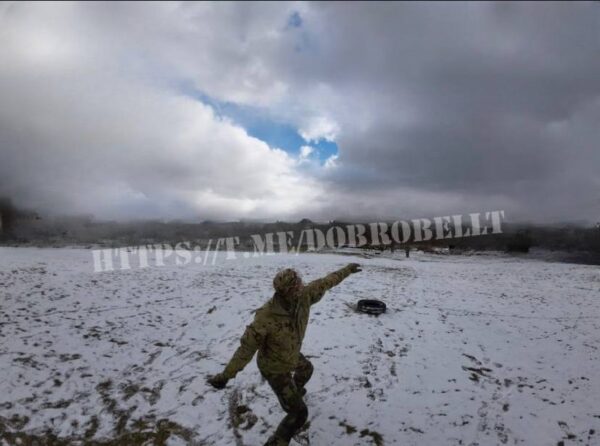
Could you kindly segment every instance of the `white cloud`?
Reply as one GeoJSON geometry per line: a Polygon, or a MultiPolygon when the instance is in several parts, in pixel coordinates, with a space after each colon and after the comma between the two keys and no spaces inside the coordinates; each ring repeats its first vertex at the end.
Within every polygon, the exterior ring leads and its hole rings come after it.
{"type": "Polygon", "coordinates": [[[85,36],[94,34],[93,22],[88,34],[69,35],[73,30],[67,23],[73,7],[69,5],[55,6],[65,14],[46,14],[44,7],[14,5],[14,10],[0,12],[5,31],[0,51],[0,92],[3,102],[0,112],[0,141],[2,156],[0,185],[17,203],[48,211],[92,213],[100,217],[175,217],[224,218],[251,217],[274,218],[298,213],[322,191],[318,182],[297,172],[295,158],[248,135],[244,129],[216,116],[210,107],[128,69],[128,61],[119,60],[121,55],[140,56],[135,53],[112,54],[109,48],[97,47],[95,41],[87,41],[85,36]]]}
{"type": "Polygon", "coordinates": [[[336,139],[340,131],[339,125],[330,118],[323,116],[309,117],[304,124],[299,128],[299,133],[306,142],[317,142],[324,139],[324,140],[334,142],[336,139]]]}
{"type": "Polygon", "coordinates": [[[336,167],[337,165],[338,155],[336,154],[334,155],[332,155],[328,158],[326,160],[324,164],[324,167],[327,169],[331,169],[336,167]]]}
{"type": "Polygon", "coordinates": [[[299,156],[301,159],[305,159],[315,152],[315,148],[311,146],[305,145],[300,148],[300,152],[299,156]]]}

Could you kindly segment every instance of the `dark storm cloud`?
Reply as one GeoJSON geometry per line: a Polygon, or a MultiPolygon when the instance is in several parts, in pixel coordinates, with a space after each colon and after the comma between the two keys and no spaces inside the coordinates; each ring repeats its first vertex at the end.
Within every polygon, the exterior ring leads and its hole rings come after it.
{"type": "MultiPolygon", "coordinates": [[[[514,4],[421,4],[370,6],[364,4],[347,7],[335,4],[324,5],[319,22],[327,31],[327,39],[322,49],[324,66],[311,71],[316,80],[325,76],[342,90],[370,92],[353,104],[359,117],[361,107],[368,107],[372,120],[363,128],[351,122],[343,122],[339,139],[341,168],[350,172],[347,182],[341,171],[335,179],[345,188],[358,186],[369,191],[396,186],[464,194],[465,203],[483,193],[505,197],[513,202],[513,210],[523,217],[561,219],[596,218],[600,210],[590,205],[600,194],[595,173],[600,166],[597,119],[600,96],[600,52],[598,5],[592,3],[514,4]],[[360,166],[365,167],[363,176],[355,175],[360,166]]],[[[475,202],[480,206],[487,201],[480,196],[475,202]]]]}

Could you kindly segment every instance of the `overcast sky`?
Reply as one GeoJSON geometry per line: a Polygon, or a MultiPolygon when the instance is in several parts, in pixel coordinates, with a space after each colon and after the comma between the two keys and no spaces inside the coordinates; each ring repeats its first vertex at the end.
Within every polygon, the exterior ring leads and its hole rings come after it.
{"type": "Polygon", "coordinates": [[[182,3],[0,3],[0,8],[0,196],[10,197],[16,205],[51,213],[92,214],[99,218],[267,219],[410,218],[504,209],[509,220],[559,221],[600,221],[600,3],[182,3]]]}

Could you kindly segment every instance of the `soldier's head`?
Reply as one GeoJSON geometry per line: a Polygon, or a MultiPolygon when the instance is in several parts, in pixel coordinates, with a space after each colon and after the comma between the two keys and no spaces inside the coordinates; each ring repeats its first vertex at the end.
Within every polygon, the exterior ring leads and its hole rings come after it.
{"type": "Polygon", "coordinates": [[[280,271],[277,273],[273,281],[273,285],[277,293],[283,295],[292,294],[297,291],[302,287],[302,280],[299,274],[293,269],[288,268],[280,271]]]}

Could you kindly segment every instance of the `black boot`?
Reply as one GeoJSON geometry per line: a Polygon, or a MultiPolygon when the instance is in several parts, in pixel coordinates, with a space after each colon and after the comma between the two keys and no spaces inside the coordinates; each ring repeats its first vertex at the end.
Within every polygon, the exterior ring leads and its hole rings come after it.
{"type": "Polygon", "coordinates": [[[285,440],[274,435],[267,440],[267,442],[263,445],[266,446],[288,446],[289,442],[285,440]]]}

